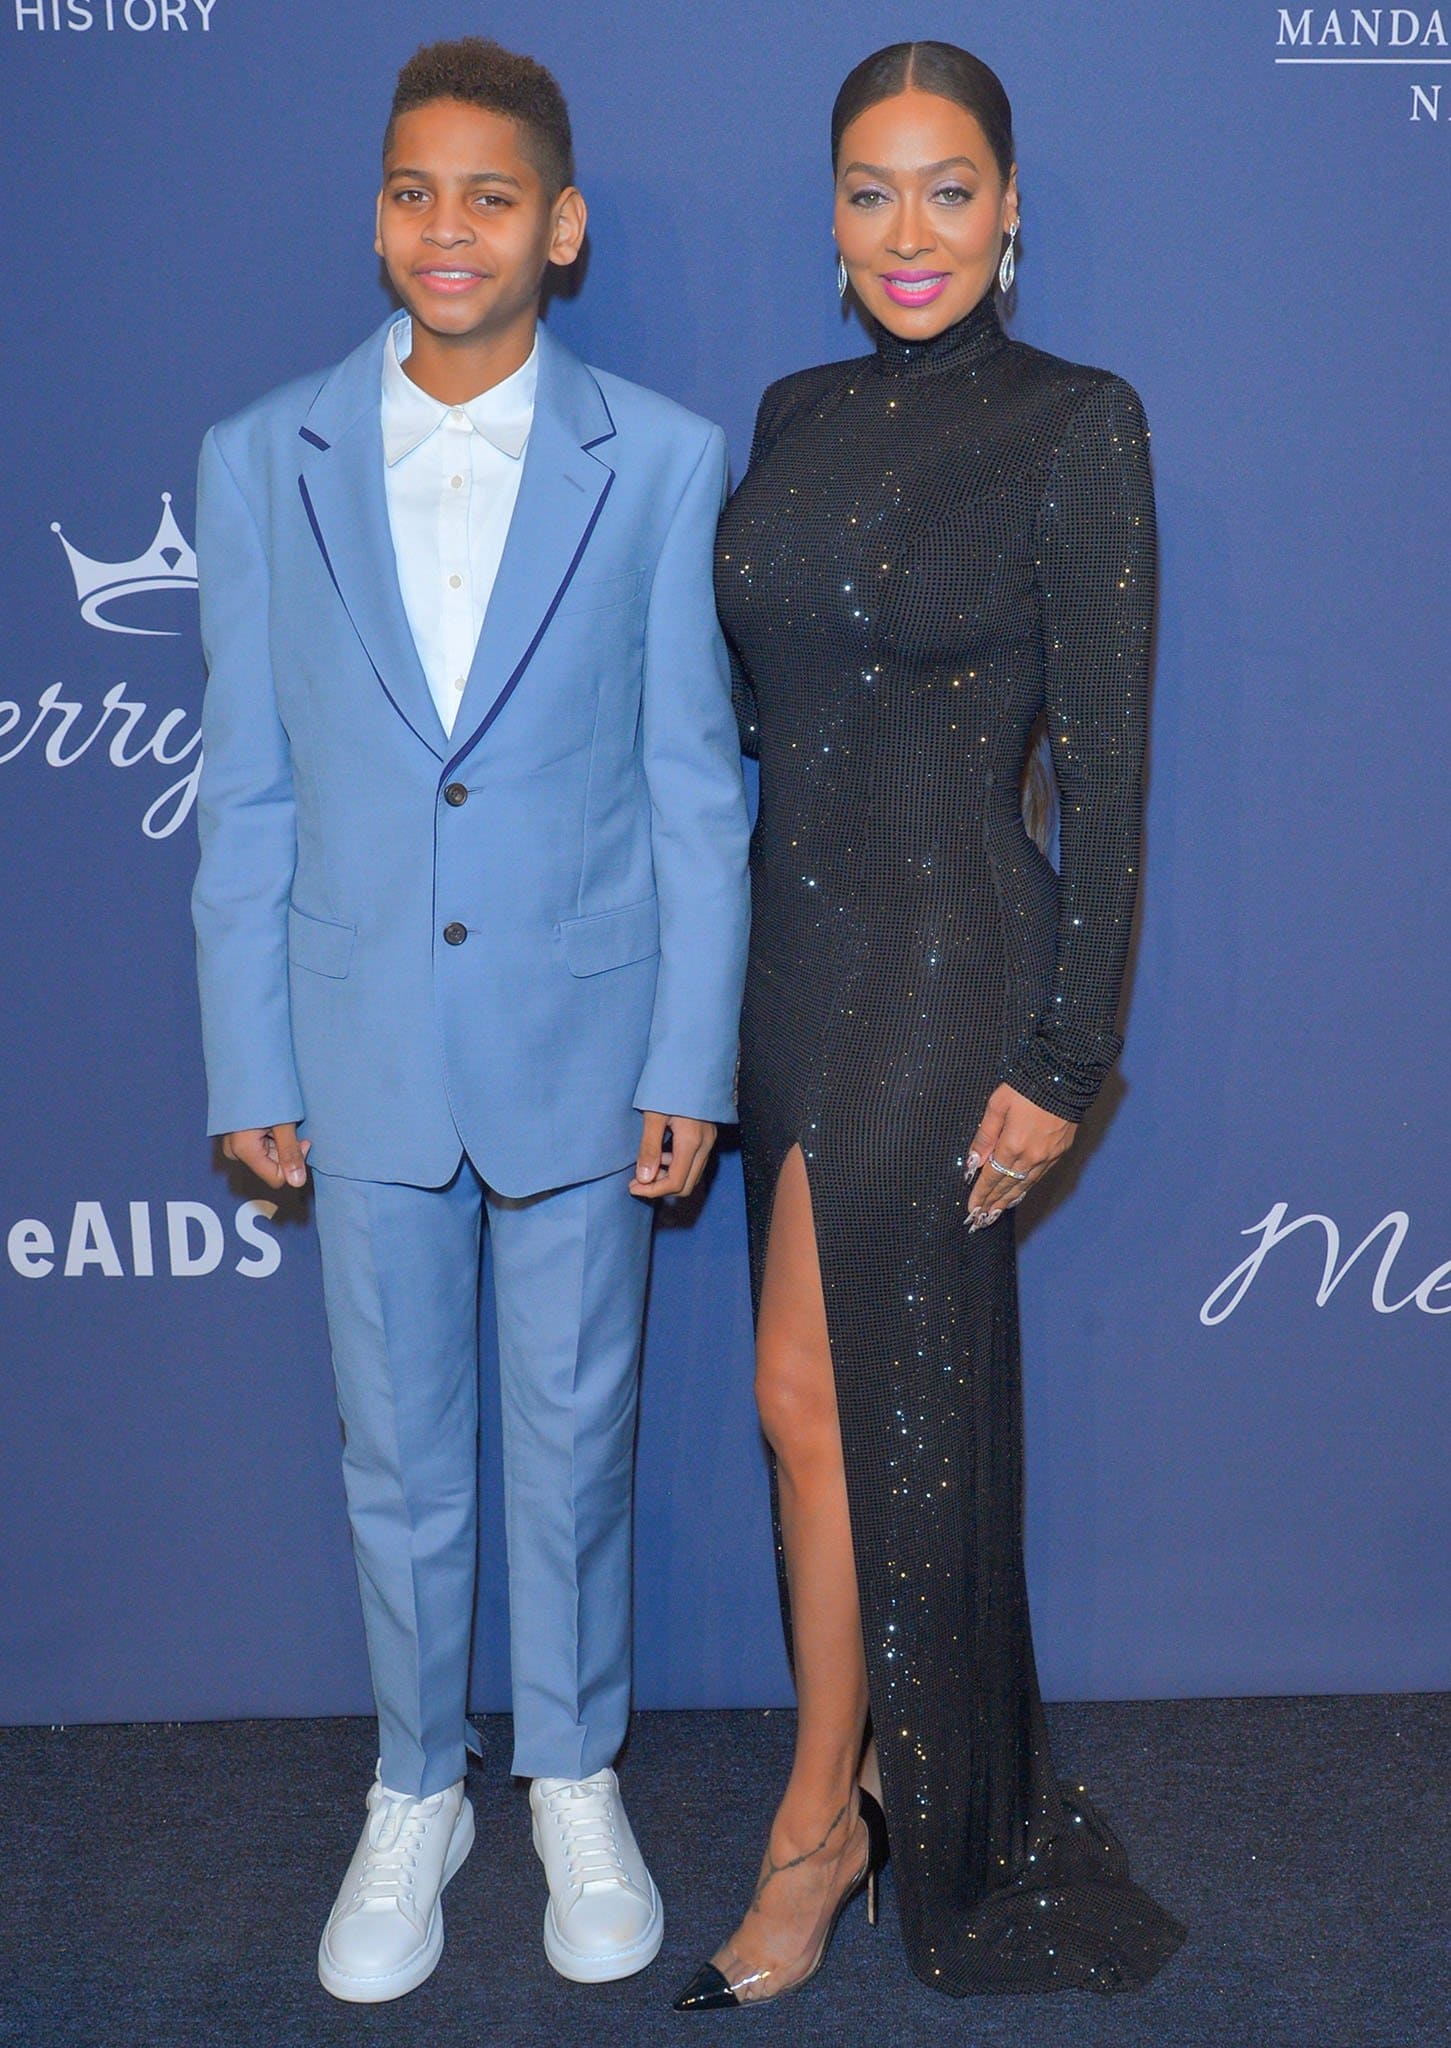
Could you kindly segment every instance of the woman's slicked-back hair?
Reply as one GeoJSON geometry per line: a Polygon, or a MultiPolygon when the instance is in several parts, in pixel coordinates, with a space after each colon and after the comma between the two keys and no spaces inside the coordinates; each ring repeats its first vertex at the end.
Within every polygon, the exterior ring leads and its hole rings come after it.
{"type": "Polygon", "coordinates": [[[851,122],[873,105],[911,88],[951,100],[973,116],[985,133],[1004,183],[1015,161],[1011,105],[1000,79],[988,65],[958,46],[935,40],[892,44],[867,57],[850,72],[836,96],[831,119],[832,169],[838,167],[842,137],[851,122]]]}

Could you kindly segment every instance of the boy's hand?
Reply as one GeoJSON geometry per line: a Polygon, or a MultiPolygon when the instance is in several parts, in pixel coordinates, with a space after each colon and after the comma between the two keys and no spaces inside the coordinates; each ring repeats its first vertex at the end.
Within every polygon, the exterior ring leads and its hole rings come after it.
{"type": "Polygon", "coordinates": [[[295,1123],[280,1123],[263,1129],[250,1129],[229,1133],[222,1140],[222,1155],[249,1168],[267,1185],[276,1190],[288,1186],[300,1189],[307,1181],[306,1156],[312,1141],[298,1141],[295,1123]]]}
{"type": "Polygon", "coordinates": [[[649,1199],[692,1193],[701,1177],[717,1137],[717,1127],[713,1123],[655,1112],[644,1112],[642,1136],[635,1173],[628,1190],[633,1194],[649,1199]],[[671,1140],[668,1153],[664,1150],[667,1129],[671,1140]]]}

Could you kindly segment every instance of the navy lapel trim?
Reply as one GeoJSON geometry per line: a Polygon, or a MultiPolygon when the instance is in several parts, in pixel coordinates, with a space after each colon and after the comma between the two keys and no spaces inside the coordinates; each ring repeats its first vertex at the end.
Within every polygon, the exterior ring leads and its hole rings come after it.
{"type": "Polygon", "coordinates": [[[600,405],[607,423],[603,431],[593,437],[581,443],[583,450],[589,452],[606,441],[615,437],[618,431],[608,407],[608,403],[601,389],[599,395],[600,405]]]}
{"type": "Polygon", "coordinates": [[[396,566],[387,546],[386,488],[380,467],[359,492],[357,435],[379,433],[381,355],[394,314],[326,377],[297,430],[300,438],[329,462],[308,456],[297,482],[309,526],[335,588],[390,704],[450,772],[484,737],[520,684],[589,544],[615,478],[608,461],[592,452],[617,435],[616,425],[597,378],[570,350],[539,327],[541,359],[535,430],[541,448],[525,450],[526,470],[511,532],[521,527],[514,550],[507,545],[460,709],[469,712],[490,667],[501,655],[509,664],[505,680],[464,742],[453,746],[438,717],[396,587],[396,566]],[[582,528],[569,508],[568,485],[595,496],[582,528]],[[577,538],[564,568],[552,565],[550,540],[567,547],[572,527],[577,538]],[[529,475],[530,456],[543,457],[546,442],[550,451],[543,474],[529,475]],[[542,600],[550,593],[530,631],[531,596],[542,600]],[[324,538],[324,513],[339,546],[331,550],[324,538]]]}
{"type": "Polygon", "coordinates": [[[522,683],[594,533],[615,477],[605,451],[597,453],[618,431],[597,378],[577,357],[540,327],[540,364],[534,423],[508,537],[461,702],[446,773],[481,741],[522,683]]]}
{"type": "Polygon", "coordinates": [[[381,365],[386,336],[397,316],[390,316],[323,379],[298,425],[299,489],[311,531],[337,594],[388,701],[435,757],[441,760],[449,745],[420,661],[399,589],[387,510],[381,430],[381,365]]]}
{"type": "MultiPolygon", "coordinates": [[[[298,487],[307,518],[329,576],[347,615],[352,620],[352,612],[335,570],[305,477],[298,475],[298,487]]],[[[434,741],[426,729],[420,731],[418,719],[401,703],[364,642],[363,649],[382,689],[397,713],[436,754],[442,754],[445,737],[441,723],[438,723],[438,741],[434,741]]]]}
{"type": "Polygon", "coordinates": [[[493,701],[484,719],[448,761],[443,772],[445,779],[482,739],[514,693],[561,601],[588,544],[614,483],[613,471],[607,477],[597,503],[566,570],[532,638],[505,684],[493,701]]]}
{"type": "Polygon", "coordinates": [[[323,452],[328,450],[369,406],[381,404],[382,353],[386,335],[401,316],[391,314],[347,356],[326,373],[305,412],[298,435],[323,452]]]}
{"type": "MultiPolygon", "coordinates": [[[[342,593],[304,477],[298,476],[298,486],[304,508],[316,542],[335,588],[341,599],[342,593]]],[[[319,442],[318,446],[327,446],[319,442]]]]}

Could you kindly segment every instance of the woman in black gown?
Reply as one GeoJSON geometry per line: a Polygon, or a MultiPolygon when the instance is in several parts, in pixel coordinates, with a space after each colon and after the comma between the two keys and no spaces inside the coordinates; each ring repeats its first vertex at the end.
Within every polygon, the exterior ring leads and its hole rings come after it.
{"type": "Polygon", "coordinates": [[[944,1992],[1134,1988],[1149,1979],[1184,1931],[1128,1878],[1123,1850],[1082,1791],[1055,1778],[1036,1680],[1022,1562],[1022,1426],[1013,1209],[1066,1147],[1121,1047],[1115,1018],[1136,886],[1156,535],[1144,414],[1128,384],[1007,339],[993,293],[1009,286],[1019,217],[1009,106],[996,75],[954,46],[925,43],[879,51],[846,79],[832,118],[840,276],[879,325],[876,355],[789,375],[764,395],[747,473],[722,518],[716,589],[738,665],[743,736],[762,771],[740,1089],[758,1339],[757,1397],[773,1460],[778,1537],[799,1707],[796,1759],[746,1918],[676,2003],[686,2011],[759,2002],[803,1982],[820,1962],[840,1907],[877,1873],[889,1834],[908,1956],[918,1975],[944,1992]],[[1059,874],[1024,828],[1023,763],[1043,714],[1061,803],[1059,874]]]}

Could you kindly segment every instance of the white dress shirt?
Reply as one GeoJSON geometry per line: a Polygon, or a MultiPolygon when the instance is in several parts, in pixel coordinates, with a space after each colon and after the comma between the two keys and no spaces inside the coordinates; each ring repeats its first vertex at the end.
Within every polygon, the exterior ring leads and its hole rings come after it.
{"type": "Polygon", "coordinates": [[[449,406],[425,393],[401,367],[411,349],[411,322],[405,317],[390,328],[383,353],[382,418],[387,504],[402,599],[428,684],[446,734],[451,735],[514,511],[534,411],[538,346],[518,371],[465,405],[449,406]]]}

